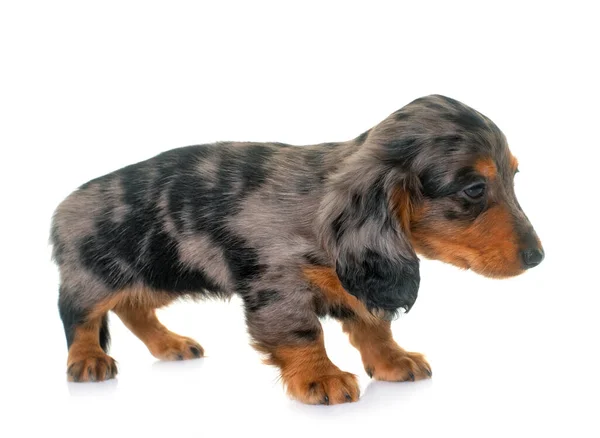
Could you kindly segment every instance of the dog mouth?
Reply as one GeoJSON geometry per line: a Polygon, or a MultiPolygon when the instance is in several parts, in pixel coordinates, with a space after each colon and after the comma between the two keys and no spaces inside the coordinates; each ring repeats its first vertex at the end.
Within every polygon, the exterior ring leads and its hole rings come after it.
{"type": "Polygon", "coordinates": [[[459,255],[455,254],[450,263],[460,268],[471,271],[489,278],[507,278],[517,276],[525,271],[509,258],[501,257],[494,253],[488,254],[481,252],[476,255],[472,256],[459,255]]]}

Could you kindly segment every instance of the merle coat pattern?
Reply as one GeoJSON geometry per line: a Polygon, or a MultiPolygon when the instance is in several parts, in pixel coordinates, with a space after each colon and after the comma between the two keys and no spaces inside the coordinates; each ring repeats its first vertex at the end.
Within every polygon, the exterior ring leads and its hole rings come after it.
{"type": "MultiPolygon", "coordinates": [[[[126,302],[129,309],[160,307],[177,298],[239,295],[244,301],[248,329],[258,349],[272,356],[272,362],[285,369],[285,360],[278,358],[278,349],[319,343],[322,333],[319,317],[329,314],[341,320],[358,318],[360,305],[378,320],[390,319],[401,309],[408,311],[416,301],[419,284],[419,259],[414,251],[492,276],[516,275],[523,270],[523,251],[539,242],[512,191],[513,163],[504,135],[488,118],[459,102],[436,94],[414,101],[351,141],[299,147],[276,143],[226,142],[178,148],[90,181],[66,198],[55,211],[51,234],[54,257],[60,269],[59,307],[70,351],[88,328],[105,352],[109,341],[107,311],[114,310],[131,329],[138,323],[119,312],[117,302],[126,302]],[[486,248],[474,256],[451,256],[453,250],[429,237],[442,222],[473,235],[473,224],[495,204],[502,204],[514,236],[511,249],[486,248]],[[496,198],[481,204],[457,194],[473,182],[477,159],[492,160],[494,187],[489,181],[485,193],[496,198]],[[305,266],[329,269],[351,301],[336,301],[306,277],[305,266]],[[485,269],[477,263],[487,257],[485,269]],[[493,258],[498,268],[489,267],[493,258]]],[[[70,358],[69,376],[74,380],[102,380],[116,374],[114,363],[104,369],[96,362],[84,362],[70,358]]],[[[316,402],[334,402],[323,383],[324,392],[316,402]]],[[[154,351],[143,329],[133,330],[154,351]]],[[[190,341],[194,357],[202,354],[201,346],[190,341]]],[[[357,399],[357,389],[348,387],[344,394],[357,399]]],[[[311,397],[291,394],[311,403],[311,397]]]]}

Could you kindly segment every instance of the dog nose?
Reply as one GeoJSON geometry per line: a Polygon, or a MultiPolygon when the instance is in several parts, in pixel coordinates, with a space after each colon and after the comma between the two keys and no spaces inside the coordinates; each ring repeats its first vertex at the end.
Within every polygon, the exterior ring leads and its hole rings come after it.
{"type": "Polygon", "coordinates": [[[532,248],[521,251],[522,262],[524,269],[532,268],[540,264],[544,258],[544,254],[543,250],[536,248],[532,248]]]}

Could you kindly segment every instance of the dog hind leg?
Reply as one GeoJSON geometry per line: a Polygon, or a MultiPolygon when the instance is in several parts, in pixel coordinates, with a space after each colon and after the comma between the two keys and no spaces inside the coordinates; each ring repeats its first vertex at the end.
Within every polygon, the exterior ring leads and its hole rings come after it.
{"type": "Polygon", "coordinates": [[[107,310],[102,302],[94,305],[81,306],[74,291],[63,285],[60,289],[59,300],[59,310],[64,327],[68,345],[67,376],[68,380],[76,382],[101,381],[113,378],[117,375],[117,367],[114,359],[107,355],[110,339],[108,327],[107,310]]]}

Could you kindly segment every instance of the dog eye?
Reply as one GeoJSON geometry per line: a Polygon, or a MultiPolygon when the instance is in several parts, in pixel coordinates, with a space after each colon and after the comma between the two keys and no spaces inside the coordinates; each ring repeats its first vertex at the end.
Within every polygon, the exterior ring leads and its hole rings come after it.
{"type": "Polygon", "coordinates": [[[485,184],[481,183],[480,183],[469,187],[463,191],[469,197],[473,199],[478,199],[482,197],[485,191],[485,184]]]}

